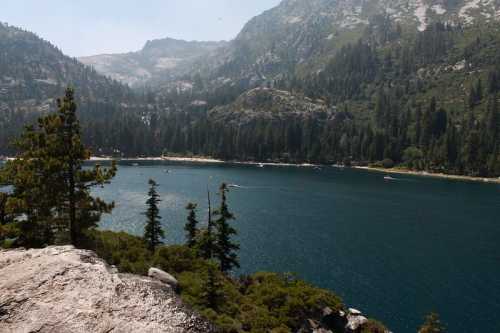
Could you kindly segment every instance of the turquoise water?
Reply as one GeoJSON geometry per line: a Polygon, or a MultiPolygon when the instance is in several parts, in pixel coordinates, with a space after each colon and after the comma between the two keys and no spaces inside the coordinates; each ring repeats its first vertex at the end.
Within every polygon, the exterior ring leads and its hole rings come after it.
{"type": "Polygon", "coordinates": [[[142,234],[148,177],[154,178],[161,186],[163,223],[167,232],[166,243],[183,243],[183,227],[186,215],[184,208],[189,201],[198,202],[200,219],[205,220],[207,184],[214,193],[221,182],[240,185],[240,188],[231,188],[229,204],[237,218],[235,224],[239,232],[241,273],[250,273],[262,270],[293,272],[310,282],[338,293],[348,305],[361,309],[365,313],[384,322],[395,332],[415,332],[425,314],[431,311],[439,311],[450,332],[500,332],[500,185],[471,183],[407,176],[396,176],[397,181],[383,181],[383,174],[347,169],[323,168],[271,167],[259,168],[252,166],[168,164],[161,162],[140,162],[139,166],[123,163],[112,184],[97,192],[103,197],[117,202],[112,216],[107,216],[102,223],[102,228],[142,234]]]}

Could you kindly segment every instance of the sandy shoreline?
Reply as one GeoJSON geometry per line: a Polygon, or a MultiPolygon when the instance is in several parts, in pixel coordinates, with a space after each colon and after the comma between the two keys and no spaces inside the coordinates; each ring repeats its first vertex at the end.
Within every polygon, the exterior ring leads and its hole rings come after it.
{"type": "Polygon", "coordinates": [[[392,174],[409,175],[416,176],[437,178],[453,180],[478,182],[485,183],[493,183],[500,184],[500,178],[486,178],[476,177],[457,175],[452,175],[440,173],[431,173],[423,171],[415,171],[404,169],[395,168],[387,169],[372,167],[352,167],[359,170],[369,171],[388,174],[392,174]]]}
{"type": "Polygon", "coordinates": [[[206,157],[171,157],[167,156],[161,157],[149,157],[127,158],[118,158],[118,159],[110,157],[98,157],[94,156],[90,158],[90,161],[110,161],[114,160],[123,161],[162,161],[181,162],[198,163],[229,164],[245,165],[268,166],[297,167],[320,167],[321,165],[312,164],[306,163],[299,164],[287,163],[265,162],[239,161],[234,161],[228,160],[228,161],[206,157]]]}
{"type": "MultiPolygon", "coordinates": [[[[171,156],[155,157],[120,158],[93,156],[89,159],[94,162],[103,161],[110,161],[114,160],[123,161],[164,161],[209,164],[224,164],[247,165],[252,165],[260,167],[270,166],[281,167],[311,167],[315,168],[328,167],[336,167],[343,168],[343,166],[335,165],[324,165],[305,163],[300,164],[269,162],[233,161],[228,161],[206,157],[175,157],[171,156]]],[[[487,183],[500,184],[500,178],[486,178],[438,173],[431,173],[423,171],[415,171],[399,168],[395,168],[387,169],[374,167],[354,166],[353,169],[389,174],[394,174],[427,177],[438,178],[451,180],[487,183]]],[[[11,160],[13,158],[7,158],[7,160],[11,160]]]]}

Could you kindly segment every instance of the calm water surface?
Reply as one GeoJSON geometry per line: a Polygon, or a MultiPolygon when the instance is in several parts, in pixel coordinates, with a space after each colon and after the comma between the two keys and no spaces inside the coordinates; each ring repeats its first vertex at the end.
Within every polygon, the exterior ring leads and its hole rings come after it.
{"type": "Polygon", "coordinates": [[[450,332],[500,332],[500,185],[472,183],[398,175],[396,181],[383,181],[383,174],[354,170],[297,168],[293,167],[265,167],[225,165],[196,165],[141,161],[135,166],[130,162],[120,165],[118,174],[111,185],[97,191],[100,196],[117,202],[112,216],[106,216],[101,225],[103,229],[122,230],[139,235],[143,233],[147,180],[153,177],[161,186],[163,223],[167,233],[166,243],[181,243],[184,239],[185,205],[191,201],[199,204],[199,218],[205,222],[207,184],[214,193],[221,182],[236,184],[241,188],[231,188],[228,204],[238,219],[234,222],[239,232],[241,270],[237,273],[250,273],[263,270],[297,273],[301,278],[338,293],[348,305],[361,309],[365,313],[384,322],[395,332],[415,332],[425,314],[435,310],[440,313],[450,332]]]}

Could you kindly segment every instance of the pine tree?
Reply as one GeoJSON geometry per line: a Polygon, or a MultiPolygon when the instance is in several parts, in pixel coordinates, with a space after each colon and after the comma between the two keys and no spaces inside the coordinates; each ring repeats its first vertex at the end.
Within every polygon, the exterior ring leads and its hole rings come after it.
{"type": "Polygon", "coordinates": [[[150,188],[148,193],[149,197],[146,203],[148,207],[147,211],[143,214],[147,217],[147,222],[145,227],[144,238],[148,248],[153,253],[159,245],[163,244],[162,239],[164,236],[164,232],[161,225],[161,217],[159,214],[159,209],[158,205],[161,201],[157,189],[158,185],[154,180],[150,179],[149,182],[150,188]]]}
{"type": "Polygon", "coordinates": [[[192,203],[189,203],[186,208],[187,209],[189,213],[187,218],[187,222],[184,228],[184,229],[186,233],[187,246],[191,248],[195,247],[195,246],[197,242],[197,238],[196,240],[198,230],[197,228],[198,222],[196,218],[196,211],[197,205],[192,203]]]}
{"type": "Polygon", "coordinates": [[[116,173],[115,163],[108,169],[102,169],[98,164],[93,168],[83,168],[83,161],[90,159],[90,151],[81,143],[80,126],[76,113],[77,107],[75,102],[73,89],[68,88],[63,99],[58,99],[58,112],[38,119],[37,127],[28,126],[14,145],[20,152],[15,160],[8,161],[0,173],[1,182],[13,187],[9,200],[9,208],[14,215],[24,215],[25,219],[17,224],[21,235],[17,240],[18,244],[27,247],[49,245],[57,242],[69,242],[76,245],[84,239],[86,230],[96,227],[102,214],[111,212],[113,205],[91,196],[92,187],[106,185],[116,173]]]}
{"type": "Polygon", "coordinates": [[[201,257],[208,260],[213,258],[215,254],[216,250],[216,246],[214,234],[214,224],[212,218],[212,212],[211,203],[210,192],[211,191],[207,190],[208,208],[208,217],[207,228],[201,232],[200,240],[198,246],[199,246],[199,250],[201,257]]]}
{"type": "Polygon", "coordinates": [[[430,313],[426,318],[425,322],[419,330],[418,333],[444,333],[445,329],[440,320],[438,314],[434,313],[430,313]]]}
{"type": "Polygon", "coordinates": [[[7,224],[9,224],[12,220],[7,208],[8,195],[6,193],[0,192],[0,247],[2,241],[7,238],[8,231],[6,230],[8,229],[7,224]]]}
{"type": "Polygon", "coordinates": [[[220,188],[221,203],[220,207],[215,213],[218,217],[215,223],[217,229],[216,240],[216,257],[219,262],[221,271],[225,273],[230,271],[236,267],[240,267],[239,264],[236,251],[239,250],[239,245],[235,243],[231,240],[231,236],[238,234],[235,229],[229,225],[229,221],[234,219],[233,214],[229,212],[226,195],[228,191],[227,185],[223,183],[220,188]]]}
{"type": "Polygon", "coordinates": [[[7,216],[7,204],[8,196],[6,193],[0,192],[0,226],[7,224],[8,219],[7,216]]]}

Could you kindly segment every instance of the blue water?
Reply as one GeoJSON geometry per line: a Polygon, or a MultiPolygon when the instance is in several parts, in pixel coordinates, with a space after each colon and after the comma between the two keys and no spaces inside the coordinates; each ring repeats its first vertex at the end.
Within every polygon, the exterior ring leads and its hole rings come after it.
{"type": "Polygon", "coordinates": [[[237,273],[250,273],[263,270],[297,273],[300,277],[317,285],[335,291],[350,306],[358,308],[371,317],[379,319],[395,332],[416,332],[426,313],[438,311],[450,332],[500,332],[500,185],[462,182],[409,176],[396,176],[396,181],[384,181],[382,174],[356,170],[329,168],[265,167],[225,165],[187,165],[158,162],[140,162],[139,166],[123,163],[113,183],[98,192],[102,197],[117,202],[112,216],[106,216],[101,225],[105,229],[122,230],[139,235],[143,233],[147,180],[152,177],[159,183],[162,197],[161,210],[167,243],[183,243],[186,204],[191,201],[199,204],[200,220],[206,219],[206,195],[207,185],[214,193],[220,183],[238,184],[242,188],[232,188],[229,197],[229,206],[238,219],[234,222],[239,232],[241,270],[237,273]]]}

